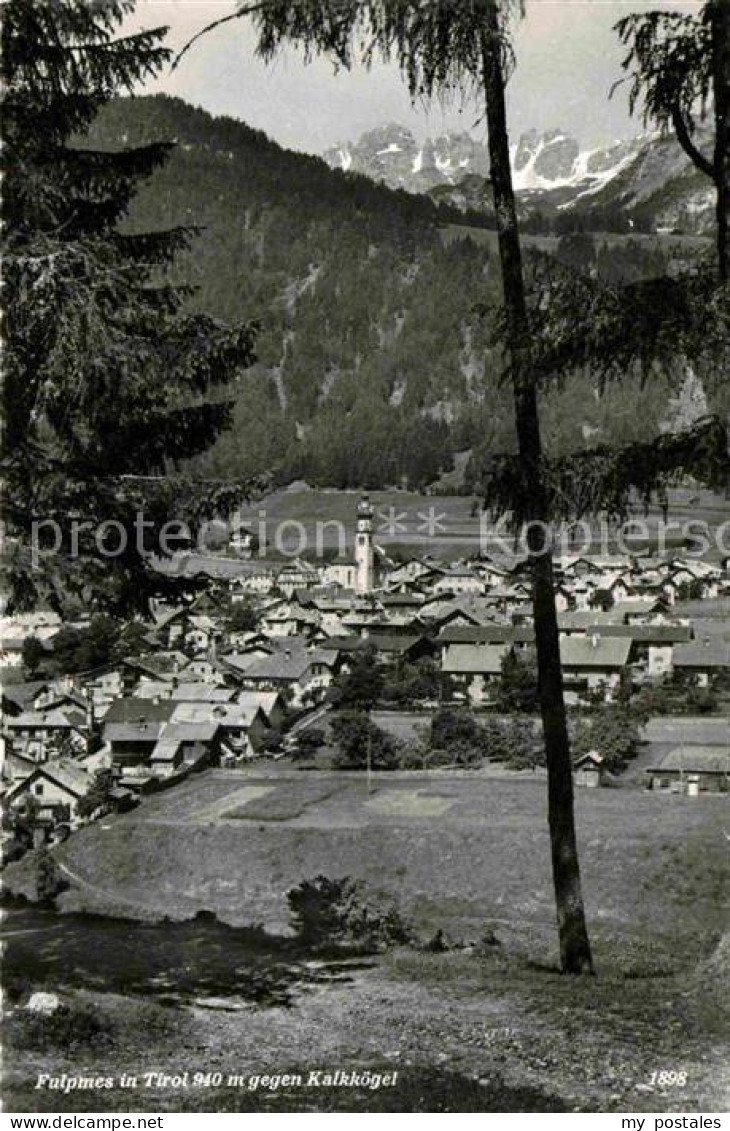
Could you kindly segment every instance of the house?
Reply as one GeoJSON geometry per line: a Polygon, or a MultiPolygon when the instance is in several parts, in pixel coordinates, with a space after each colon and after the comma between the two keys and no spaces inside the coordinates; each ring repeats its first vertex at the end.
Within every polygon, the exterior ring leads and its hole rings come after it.
{"type": "Polygon", "coordinates": [[[210,755],[216,759],[219,753],[232,752],[236,758],[249,758],[254,756],[263,746],[270,729],[260,705],[256,703],[239,703],[213,704],[188,702],[176,705],[169,726],[162,731],[161,740],[169,745],[169,740],[173,735],[179,741],[198,742],[201,752],[207,745],[210,755]],[[186,734],[184,727],[190,728],[186,734]]]}
{"type": "Polygon", "coordinates": [[[627,666],[631,647],[630,639],[601,636],[597,632],[590,635],[562,637],[560,641],[561,664],[563,671],[566,703],[575,704],[588,692],[604,692],[606,699],[618,686],[622,670],[627,666]]]}
{"type": "Polygon", "coordinates": [[[378,604],[387,614],[406,614],[410,613],[414,615],[419,611],[425,599],[423,595],[407,592],[388,591],[378,595],[378,604]]]}
{"type": "Polygon", "coordinates": [[[486,582],[473,569],[465,567],[452,567],[442,572],[435,580],[432,586],[432,591],[437,594],[485,594],[487,587],[486,582]]]}
{"type": "Polygon", "coordinates": [[[229,593],[233,602],[243,600],[248,594],[265,594],[271,592],[275,585],[275,577],[277,568],[274,564],[252,559],[252,560],[238,562],[239,568],[229,581],[229,593]]]}
{"type": "Polygon", "coordinates": [[[578,635],[585,635],[594,630],[598,631],[602,626],[621,623],[620,619],[615,614],[615,610],[604,611],[596,609],[581,610],[572,609],[560,613],[558,617],[558,623],[560,634],[565,636],[578,635]]]}
{"type": "Polygon", "coordinates": [[[123,694],[123,674],[121,666],[109,666],[98,669],[84,677],[83,686],[85,692],[91,701],[96,719],[102,717],[112,702],[123,694]]]}
{"type": "Polygon", "coordinates": [[[450,678],[456,690],[465,692],[469,699],[475,704],[482,703],[489,699],[490,686],[499,682],[504,658],[511,650],[510,643],[492,644],[466,644],[457,643],[447,645],[442,656],[441,667],[442,673],[450,678]]]}
{"type": "Polygon", "coordinates": [[[602,785],[605,777],[605,769],[603,756],[595,750],[591,750],[575,760],[573,765],[574,771],[574,779],[576,784],[594,788],[602,785]]]}
{"type": "Polygon", "coordinates": [[[730,749],[721,746],[683,745],[671,749],[659,764],[646,770],[648,778],[648,788],[655,790],[664,790],[676,792],[684,792],[693,795],[703,792],[730,792],[730,749]]]}
{"type": "Polygon", "coordinates": [[[174,702],[193,702],[214,704],[232,702],[237,695],[234,689],[222,686],[215,686],[200,681],[196,682],[186,682],[176,683],[165,685],[168,689],[168,698],[174,702]]]}
{"type": "Polygon", "coordinates": [[[667,601],[660,596],[645,596],[643,597],[632,597],[615,604],[612,610],[618,622],[629,624],[635,623],[640,624],[662,623],[669,620],[669,606],[667,601]]]}
{"type": "Polygon", "coordinates": [[[357,564],[353,556],[347,555],[339,555],[322,566],[321,578],[324,585],[335,585],[342,588],[354,591],[357,577],[357,564]]]}
{"type": "Polygon", "coordinates": [[[320,584],[320,570],[302,559],[298,558],[279,569],[275,577],[275,586],[289,598],[298,589],[312,589],[320,584]]]}
{"type": "Polygon", "coordinates": [[[257,547],[257,540],[250,529],[237,523],[234,525],[229,538],[229,545],[233,553],[244,559],[250,559],[254,551],[257,547]]]}
{"type": "Polygon", "coordinates": [[[35,760],[44,761],[56,753],[81,753],[86,749],[88,733],[88,722],[86,713],[75,706],[69,709],[51,708],[42,710],[27,711],[5,720],[4,727],[12,748],[21,748],[35,760]]]}
{"type": "Polygon", "coordinates": [[[123,773],[133,768],[148,771],[152,754],[165,726],[169,722],[176,707],[171,701],[129,697],[116,700],[110,707],[104,719],[102,732],[103,740],[109,746],[114,767],[123,773]]]}
{"type": "Polygon", "coordinates": [[[89,774],[76,763],[63,760],[57,760],[34,768],[31,773],[9,788],[4,799],[4,806],[20,807],[32,799],[38,824],[52,826],[58,823],[79,820],[78,804],[88,793],[92,783],[89,774]]]}
{"type": "Polygon", "coordinates": [[[395,663],[400,660],[413,663],[433,655],[435,651],[435,646],[429,638],[420,634],[416,635],[396,633],[390,634],[371,633],[363,638],[366,647],[374,648],[377,658],[386,663],[395,663]]]}
{"type": "Polygon", "coordinates": [[[250,691],[242,690],[236,692],[235,702],[247,709],[259,708],[268,727],[275,730],[280,730],[285,723],[287,711],[286,704],[280,693],[276,691],[250,691]]]}
{"type": "Polygon", "coordinates": [[[160,736],[153,749],[149,762],[149,768],[154,778],[166,778],[193,768],[201,768],[205,765],[218,762],[220,757],[220,728],[217,719],[212,718],[186,721],[176,721],[173,715],[173,720],[164,725],[160,736]]]}
{"type": "Polygon", "coordinates": [[[676,674],[693,677],[699,687],[708,687],[711,677],[730,672],[730,645],[719,639],[715,638],[679,644],[675,647],[673,655],[673,664],[676,674]]]}
{"type": "Polygon", "coordinates": [[[692,636],[692,629],[689,625],[666,624],[640,624],[620,625],[611,624],[598,626],[596,630],[601,636],[629,639],[631,643],[629,662],[638,665],[650,680],[659,680],[672,673],[674,650],[677,645],[689,642],[692,636]]]}
{"type": "Polygon", "coordinates": [[[189,660],[185,654],[176,650],[162,651],[147,653],[139,656],[126,658],[122,665],[122,673],[123,690],[126,695],[143,679],[155,681],[162,680],[171,680],[187,667],[189,660]]]}
{"type": "Polygon", "coordinates": [[[18,715],[27,710],[31,710],[37,708],[38,700],[49,688],[50,684],[45,680],[36,680],[2,685],[2,711],[3,717],[18,715]]]}
{"type": "Polygon", "coordinates": [[[242,687],[254,690],[280,691],[289,696],[293,704],[300,705],[307,693],[321,697],[326,689],[332,682],[337,664],[337,655],[319,648],[311,651],[298,647],[293,649],[278,650],[271,655],[253,660],[241,674],[242,687]]]}
{"type": "Polygon", "coordinates": [[[0,667],[22,667],[22,653],[24,641],[28,638],[34,638],[47,650],[52,650],[52,640],[61,626],[61,620],[57,613],[46,609],[42,609],[29,613],[16,613],[11,617],[0,616],[0,667]]]}
{"type": "Polygon", "coordinates": [[[410,584],[421,579],[432,570],[432,563],[419,558],[412,558],[397,565],[389,572],[388,579],[388,583],[391,588],[402,583],[410,584]]]}

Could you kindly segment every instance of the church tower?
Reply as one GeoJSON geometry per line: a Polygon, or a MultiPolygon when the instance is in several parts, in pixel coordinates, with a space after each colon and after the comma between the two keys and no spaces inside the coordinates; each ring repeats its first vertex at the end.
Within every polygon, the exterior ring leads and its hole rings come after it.
{"type": "Polygon", "coordinates": [[[355,551],[356,573],[355,589],[357,593],[368,593],[374,588],[373,514],[373,508],[368,497],[364,495],[357,508],[357,525],[355,551]]]}

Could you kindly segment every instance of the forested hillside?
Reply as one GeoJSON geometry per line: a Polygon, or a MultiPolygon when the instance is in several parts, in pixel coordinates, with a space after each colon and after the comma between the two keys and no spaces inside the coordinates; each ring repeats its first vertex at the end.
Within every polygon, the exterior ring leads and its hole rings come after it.
{"type": "MultiPolygon", "coordinates": [[[[159,97],[116,101],[97,120],[89,144],[108,147],[175,138],[178,149],[135,199],[128,228],[191,224],[202,228],[189,254],[179,259],[175,271],[197,288],[190,301],[195,308],[227,320],[258,319],[258,363],[241,377],[234,427],[196,467],[214,476],[274,471],[280,482],[296,476],[325,485],[372,487],[403,483],[422,487],[451,465],[453,452],[512,448],[511,399],[499,386],[500,361],[487,346],[499,267],[487,247],[469,239],[444,241],[438,227],[458,218],[426,198],[393,191],[360,176],[330,170],[322,160],[281,149],[264,135],[232,119],[217,119],[176,99],[159,97]]],[[[658,430],[671,391],[666,383],[598,397],[587,373],[549,400],[545,416],[550,449],[559,451],[620,430],[622,441],[658,430]]],[[[646,254],[638,243],[597,249],[605,269],[641,271],[646,254]]],[[[662,256],[653,249],[647,269],[662,268],[662,256]]]]}

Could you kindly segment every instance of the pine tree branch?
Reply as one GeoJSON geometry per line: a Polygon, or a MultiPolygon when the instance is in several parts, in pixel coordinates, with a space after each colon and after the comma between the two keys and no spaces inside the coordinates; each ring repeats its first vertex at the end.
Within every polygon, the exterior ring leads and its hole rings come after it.
{"type": "Polygon", "coordinates": [[[226,16],[213,21],[198,32],[186,43],[173,60],[171,69],[175,71],[183,58],[199,39],[221,26],[255,12],[262,10],[266,7],[266,1],[245,6],[226,16]]]}
{"type": "MultiPolygon", "coordinates": [[[[730,471],[730,439],[727,422],[716,416],[708,416],[680,432],[663,434],[647,442],[638,442],[622,448],[599,447],[580,450],[562,458],[543,461],[542,471],[549,499],[549,510],[553,521],[570,521],[605,511],[614,518],[625,518],[628,512],[633,491],[646,501],[660,488],[691,475],[711,488],[725,489],[730,471]]],[[[511,514],[513,523],[519,527],[529,513],[529,489],[522,464],[517,456],[510,454],[494,457],[485,469],[480,486],[487,507],[499,514],[511,514]]]]}

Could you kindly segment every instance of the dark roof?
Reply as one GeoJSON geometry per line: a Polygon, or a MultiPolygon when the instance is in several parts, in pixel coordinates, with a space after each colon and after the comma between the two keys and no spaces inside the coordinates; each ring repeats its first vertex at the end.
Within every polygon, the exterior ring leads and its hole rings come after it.
{"type": "Polygon", "coordinates": [[[530,642],[534,640],[534,629],[533,625],[490,624],[488,625],[462,626],[458,625],[444,627],[438,634],[435,642],[440,645],[455,644],[492,644],[518,642],[530,642]]]}
{"type": "MultiPolygon", "coordinates": [[[[595,631],[602,636],[609,637],[630,638],[636,642],[657,643],[677,643],[690,641],[692,637],[692,628],[688,625],[654,624],[650,625],[642,624],[623,625],[617,624],[602,624],[595,627],[595,631]]],[[[590,627],[587,632],[590,636],[590,627]]]]}
{"type": "Polygon", "coordinates": [[[722,773],[730,776],[730,751],[720,746],[690,745],[682,745],[671,750],[662,761],[658,767],[650,767],[646,772],[657,772],[671,770],[680,771],[684,773],[722,773]]]}
{"type": "Polygon", "coordinates": [[[704,669],[709,668],[723,668],[730,667],[730,646],[715,638],[711,640],[697,641],[675,646],[673,654],[673,663],[675,667],[704,669]]]}
{"type": "Polygon", "coordinates": [[[365,639],[365,644],[373,647],[380,652],[390,652],[403,653],[408,651],[421,641],[428,642],[428,638],[422,636],[405,634],[401,635],[370,634],[365,639]]]}
{"type": "Polygon", "coordinates": [[[343,636],[334,636],[325,638],[318,642],[318,648],[323,650],[342,651],[360,651],[365,649],[369,641],[365,638],[357,635],[347,635],[343,636]]]}
{"type": "Polygon", "coordinates": [[[2,691],[2,695],[5,700],[22,710],[26,709],[29,704],[32,703],[39,693],[45,690],[49,686],[48,681],[40,680],[36,680],[3,686],[2,691]]]}
{"type": "Polygon", "coordinates": [[[168,699],[157,702],[151,699],[131,697],[115,699],[110,705],[104,717],[104,724],[116,723],[163,722],[169,720],[176,706],[168,699]]]}

